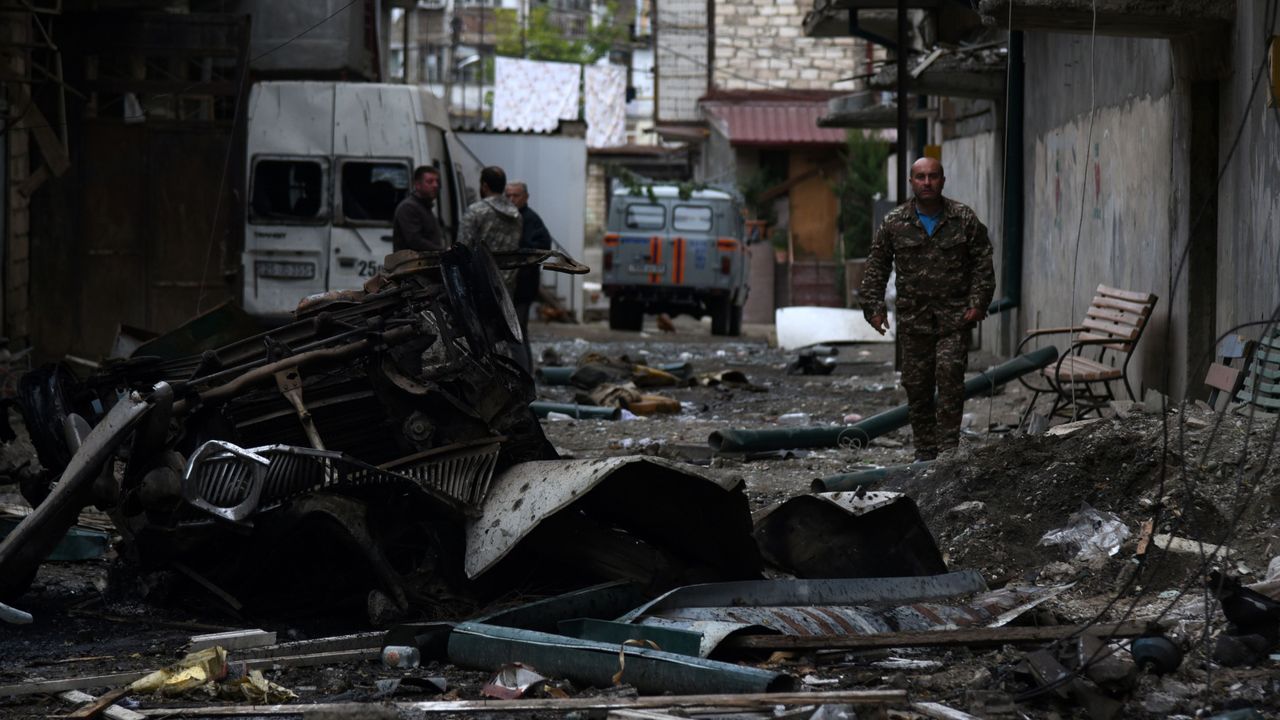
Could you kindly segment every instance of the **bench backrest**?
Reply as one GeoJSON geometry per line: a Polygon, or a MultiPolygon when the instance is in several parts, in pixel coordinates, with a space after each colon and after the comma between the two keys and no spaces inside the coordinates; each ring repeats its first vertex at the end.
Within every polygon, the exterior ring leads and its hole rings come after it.
{"type": "Polygon", "coordinates": [[[1100,346],[1124,353],[1130,353],[1144,330],[1158,299],[1154,294],[1122,290],[1099,284],[1082,325],[1085,329],[1076,336],[1082,340],[1115,340],[1100,346]]]}

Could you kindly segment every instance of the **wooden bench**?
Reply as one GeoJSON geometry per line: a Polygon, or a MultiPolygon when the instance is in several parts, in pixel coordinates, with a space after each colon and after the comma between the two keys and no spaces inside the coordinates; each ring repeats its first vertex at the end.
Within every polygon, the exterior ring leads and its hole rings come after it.
{"type": "Polygon", "coordinates": [[[1142,335],[1158,299],[1154,294],[1129,291],[1099,285],[1081,324],[1077,326],[1031,330],[1019,345],[1016,354],[1023,354],[1025,346],[1034,339],[1056,334],[1072,335],[1071,345],[1055,365],[1042,369],[1039,374],[1020,377],[1020,382],[1034,393],[1022,417],[1024,425],[1042,394],[1051,394],[1055,398],[1048,417],[1063,416],[1078,420],[1092,412],[1101,417],[1103,408],[1116,398],[1111,383],[1122,382],[1130,400],[1138,400],[1127,376],[1127,370],[1135,347],[1142,335]]]}

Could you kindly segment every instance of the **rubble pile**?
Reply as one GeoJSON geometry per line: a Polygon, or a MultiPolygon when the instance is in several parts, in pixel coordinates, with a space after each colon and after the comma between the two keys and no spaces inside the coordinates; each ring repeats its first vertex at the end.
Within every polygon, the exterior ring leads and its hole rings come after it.
{"type": "MultiPolygon", "coordinates": [[[[1006,580],[1035,575],[1051,565],[1073,561],[1072,553],[1040,542],[1044,535],[1065,525],[1083,504],[1118,517],[1130,533],[1107,567],[1092,567],[1098,589],[1105,589],[1142,540],[1145,524],[1155,522],[1146,534],[1162,550],[1161,535],[1230,549],[1212,562],[1251,581],[1262,580],[1280,542],[1280,465],[1266,461],[1275,421],[1228,413],[1220,419],[1206,408],[1191,405],[1182,413],[1163,416],[1138,412],[1084,424],[1072,430],[1036,436],[1019,436],[971,448],[890,482],[890,488],[912,495],[952,566],[979,569],[991,580],[1006,580]]],[[[1140,584],[1176,587],[1204,573],[1198,553],[1188,544],[1175,542],[1168,553],[1176,557],[1152,565],[1140,584]]]]}

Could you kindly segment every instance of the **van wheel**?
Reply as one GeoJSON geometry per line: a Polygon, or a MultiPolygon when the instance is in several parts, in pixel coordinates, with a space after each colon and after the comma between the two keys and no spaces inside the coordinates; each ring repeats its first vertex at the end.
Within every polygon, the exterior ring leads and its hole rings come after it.
{"type": "Polygon", "coordinates": [[[616,300],[611,300],[609,310],[609,326],[612,330],[631,331],[638,331],[642,329],[644,313],[642,307],[633,303],[616,300]]]}
{"type": "Polygon", "coordinates": [[[731,305],[729,323],[728,335],[735,337],[740,336],[742,329],[743,307],[738,305],[731,305]]]}
{"type": "Polygon", "coordinates": [[[711,334],[719,336],[731,335],[732,303],[727,298],[723,299],[718,298],[708,301],[708,309],[711,320],[711,334]]]}

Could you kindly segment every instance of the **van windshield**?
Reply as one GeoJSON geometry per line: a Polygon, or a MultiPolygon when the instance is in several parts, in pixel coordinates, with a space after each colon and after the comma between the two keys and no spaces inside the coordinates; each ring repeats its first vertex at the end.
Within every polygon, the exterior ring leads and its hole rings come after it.
{"type": "Polygon", "coordinates": [[[689,232],[710,232],[712,228],[712,208],[705,206],[677,205],[673,210],[672,226],[674,230],[689,232]]]}
{"type": "Polygon", "coordinates": [[[303,220],[312,221],[321,219],[324,208],[324,168],[318,160],[306,160],[261,159],[254,164],[251,205],[252,214],[256,219],[275,220],[303,220]]]}
{"type": "Polygon", "coordinates": [[[626,207],[625,224],[627,229],[648,230],[662,230],[665,226],[665,209],[662,205],[646,204],[631,204],[626,207]]]}
{"type": "Polygon", "coordinates": [[[408,163],[385,161],[355,161],[347,160],[341,165],[341,179],[342,215],[345,220],[369,221],[391,224],[398,203],[408,194],[410,171],[408,163]]]}

